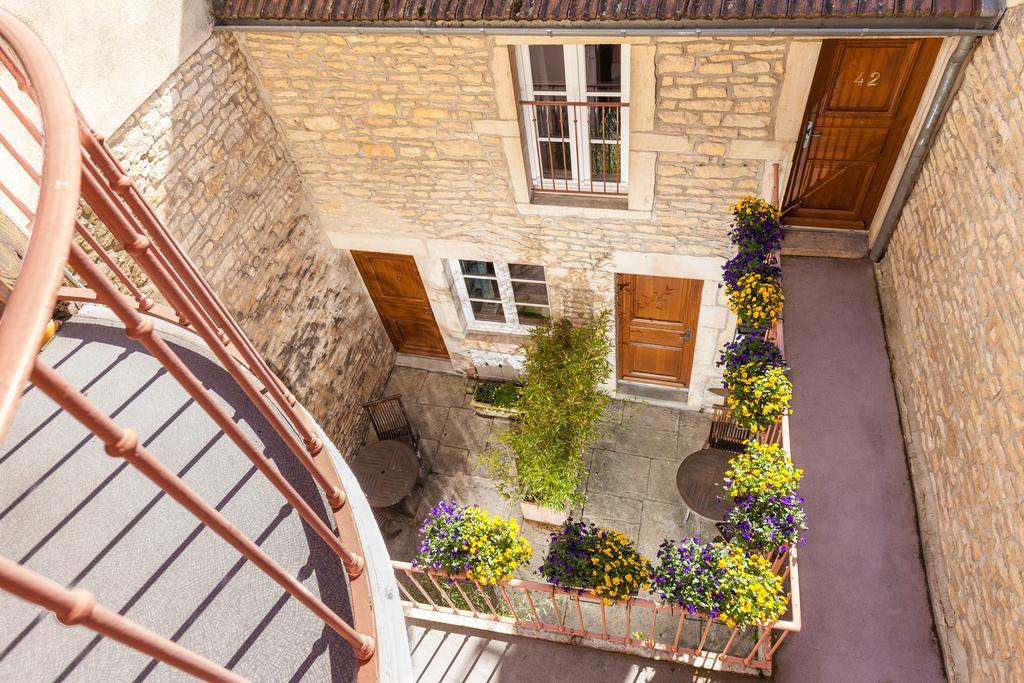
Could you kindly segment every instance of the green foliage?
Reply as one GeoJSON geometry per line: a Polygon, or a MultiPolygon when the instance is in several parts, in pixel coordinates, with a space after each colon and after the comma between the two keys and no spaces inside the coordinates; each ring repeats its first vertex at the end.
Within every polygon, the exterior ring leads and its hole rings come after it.
{"type": "Polygon", "coordinates": [[[609,399],[598,387],[611,373],[610,312],[604,311],[592,323],[575,326],[567,319],[556,320],[548,327],[532,330],[530,339],[525,346],[525,362],[518,406],[521,413],[521,425],[502,436],[502,442],[511,450],[511,458],[500,450],[491,450],[479,456],[496,481],[499,492],[508,499],[518,499],[556,509],[583,502],[579,484],[583,471],[582,449],[594,438],[600,418],[609,399]]]}
{"type": "Polygon", "coordinates": [[[518,406],[520,388],[514,384],[502,382],[482,382],[476,385],[474,392],[474,399],[480,402],[503,408],[514,408],[518,406]]]}

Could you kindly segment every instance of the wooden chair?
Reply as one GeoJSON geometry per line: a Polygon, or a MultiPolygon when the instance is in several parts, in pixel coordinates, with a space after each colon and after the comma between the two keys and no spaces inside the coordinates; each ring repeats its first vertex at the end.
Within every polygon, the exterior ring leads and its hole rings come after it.
{"type": "Polygon", "coordinates": [[[419,435],[408,420],[403,404],[399,395],[395,395],[362,404],[368,414],[378,440],[395,440],[405,442],[414,450],[419,466],[418,484],[424,485],[431,470],[430,464],[422,455],[419,445],[419,435]]]}
{"type": "Polygon", "coordinates": [[[742,452],[744,448],[744,442],[752,438],[751,432],[735,423],[732,419],[730,409],[723,405],[715,405],[713,409],[713,420],[708,438],[704,446],[706,448],[716,448],[733,452],[742,452]]]}

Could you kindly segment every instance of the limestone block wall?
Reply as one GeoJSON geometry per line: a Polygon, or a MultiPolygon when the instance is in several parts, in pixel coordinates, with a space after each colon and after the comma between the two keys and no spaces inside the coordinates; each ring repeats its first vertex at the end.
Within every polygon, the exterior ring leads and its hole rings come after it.
{"type": "Polygon", "coordinates": [[[233,37],[222,33],[210,37],[111,135],[110,144],[123,165],[216,290],[271,365],[346,455],[360,443],[366,425],[360,403],[372,397],[388,376],[394,353],[348,253],[332,248],[321,230],[316,212],[283,140],[262,100],[259,87],[233,37]]]}
{"type": "Polygon", "coordinates": [[[700,406],[704,390],[719,380],[713,353],[729,333],[728,315],[718,291],[718,267],[731,250],[726,238],[731,206],[743,194],[770,192],[770,162],[789,160],[798,125],[782,114],[786,90],[799,91],[800,116],[814,60],[786,83],[786,69],[794,54],[816,54],[818,42],[783,39],[631,39],[631,167],[650,169],[634,182],[627,211],[531,205],[526,182],[508,36],[473,36],[238,32],[300,171],[315,200],[325,231],[339,248],[390,251],[415,255],[455,366],[472,367],[471,351],[514,353],[519,340],[465,331],[440,265],[441,258],[476,258],[546,265],[553,313],[580,318],[615,305],[614,272],[668,275],[706,280],[692,386],[700,406]]]}
{"type": "Polygon", "coordinates": [[[996,36],[982,38],[897,228],[887,254],[878,269],[881,296],[916,493],[936,619],[952,679],[960,681],[1024,681],[1024,410],[1024,269],[1024,108],[1020,75],[1024,70],[1024,6],[1009,9],[996,36]]]}

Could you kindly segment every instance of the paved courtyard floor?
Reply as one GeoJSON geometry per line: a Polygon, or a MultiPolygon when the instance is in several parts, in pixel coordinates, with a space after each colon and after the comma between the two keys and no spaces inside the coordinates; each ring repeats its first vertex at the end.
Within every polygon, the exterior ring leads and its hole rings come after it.
{"type": "MultiPolygon", "coordinates": [[[[684,456],[701,448],[710,429],[711,415],[617,400],[606,409],[601,436],[585,454],[587,473],[583,482],[587,503],[573,515],[605,527],[617,529],[638,542],[642,553],[654,561],[658,547],[664,539],[697,536],[710,539],[717,534],[713,523],[694,514],[683,503],[675,486],[675,474],[684,456]]],[[[477,504],[493,513],[522,520],[518,504],[501,499],[490,477],[474,456],[492,445],[509,426],[509,420],[478,416],[470,405],[473,381],[461,377],[405,367],[395,367],[384,395],[401,394],[410,420],[420,434],[422,449],[433,461],[433,471],[424,488],[414,493],[415,519],[401,523],[403,533],[387,542],[392,559],[410,561],[415,553],[418,530],[426,513],[436,501],[453,499],[461,503],[477,504]]],[[[535,549],[532,566],[521,573],[525,578],[541,563],[550,529],[524,524],[524,530],[535,549]]]]}

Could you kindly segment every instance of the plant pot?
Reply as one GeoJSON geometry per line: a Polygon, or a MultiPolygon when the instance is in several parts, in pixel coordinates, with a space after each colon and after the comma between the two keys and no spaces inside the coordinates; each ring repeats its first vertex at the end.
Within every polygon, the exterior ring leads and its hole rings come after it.
{"type": "Polygon", "coordinates": [[[549,508],[523,501],[520,502],[521,508],[525,521],[552,526],[561,526],[567,519],[569,515],[568,511],[549,508]]]}
{"type": "Polygon", "coordinates": [[[758,328],[750,326],[737,325],[737,330],[739,334],[746,335],[763,335],[768,328],[769,327],[758,328]]]}
{"type": "Polygon", "coordinates": [[[470,401],[470,405],[478,415],[486,417],[491,417],[513,419],[521,419],[521,411],[517,408],[512,408],[496,406],[492,404],[474,400],[470,401]]]}

